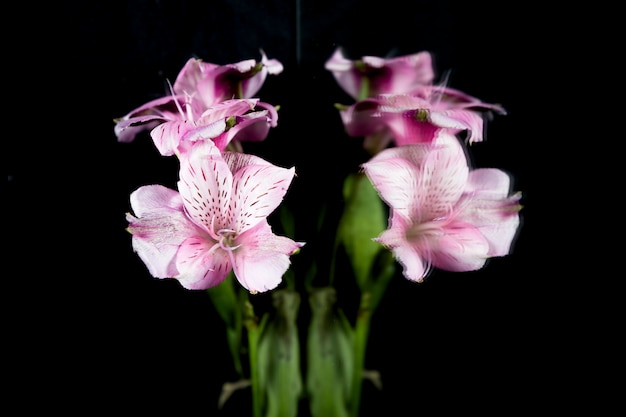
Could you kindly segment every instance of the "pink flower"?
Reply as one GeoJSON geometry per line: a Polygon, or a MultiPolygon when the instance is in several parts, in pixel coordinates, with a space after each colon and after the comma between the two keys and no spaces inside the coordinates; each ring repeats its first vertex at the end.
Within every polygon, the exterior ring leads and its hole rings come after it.
{"type": "Polygon", "coordinates": [[[208,63],[196,58],[189,59],[179,73],[171,89],[171,94],[148,102],[115,120],[114,130],[119,142],[131,143],[139,132],[151,129],[166,121],[172,121],[195,120],[208,109],[223,101],[235,98],[244,99],[252,98],[260,89],[269,74],[280,74],[283,70],[283,66],[278,60],[270,59],[261,50],[261,61],[251,59],[224,65],[208,63]]]}
{"type": "Polygon", "coordinates": [[[261,141],[266,138],[271,128],[277,126],[278,115],[275,107],[267,103],[261,102],[257,99],[234,99],[221,102],[210,107],[195,120],[183,118],[164,122],[152,129],[150,134],[158,151],[165,157],[183,152],[199,140],[212,140],[221,152],[230,146],[231,150],[242,151],[241,142],[246,141],[261,141]]]}
{"type": "Polygon", "coordinates": [[[193,118],[200,115],[204,110],[201,106],[199,100],[193,100],[182,95],[171,95],[150,101],[133,110],[124,116],[114,120],[114,132],[119,142],[126,143],[132,142],[139,133],[143,131],[150,130],[162,123],[168,121],[183,120],[188,117],[193,118]]]}
{"type": "Polygon", "coordinates": [[[418,86],[408,94],[382,94],[356,103],[340,111],[341,118],[348,135],[355,137],[365,136],[364,146],[372,155],[387,147],[392,141],[396,147],[408,144],[431,142],[440,129],[447,129],[456,134],[466,130],[468,143],[483,141],[484,119],[493,111],[506,115],[505,109],[496,104],[485,103],[476,98],[456,90],[442,86],[418,86]]]}
{"type": "Polygon", "coordinates": [[[375,239],[391,250],[398,261],[402,264],[405,278],[415,281],[422,281],[432,267],[450,271],[470,271],[482,268],[489,258],[508,254],[519,225],[520,194],[509,195],[510,179],[506,173],[497,169],[480,169],[470,170],[463,146],[455,136],[442,129],[432,143],[416,144],[391,148],[381,152],[363,165],[364,171],[381,197],[390,206],[390,220],[388,229],[375,239]]]}
{"type": "Polygon", "coordinates": [[[268,291],[277,287],[290,264],[289,257],[305,244],[274,234],[266,219],[281,202],[295,174],[294,169],[280,168],[258,157],[241,153],[220,152],[211,141],[201,141],[182,154],[178,192],[159,185],[142,186],[129,197],[134,214],[127,213],[128,230],[132,235],[132,246],[155,278],[176,278],[186,289],[205,289],[218,285],[233,271],[240,284],[252,293],[268,291]]]}
{"type": "Polygon", "coordinates": [[[384,58],[372,56],[364,56],[357,60],[350,60],[345,57],[341,48],[337,48],[331,57],[325,64],[325,68],[331,72],[338,83],[346,93],[356,100],[360,100],[380,94],[398,94],[407,93],[417,86],[431,84],[434,77],[431,54],[425,51],[408,55],[390,58],[384,58]]]}
{"type": "Polygon", "coordinates": [[[283,66],[278,60],[268,59],[265,53],[261,49],[261,60],[248,59],[235,63],[220,65],[210,63],[194,58],[189,59],[178,75],[174,85],[174,93],[197,97],[202,103],[206,109],[222,101],[234,98],[251,98],[260,90],[268,75],[277,75],[283,71],[283,66]]]}

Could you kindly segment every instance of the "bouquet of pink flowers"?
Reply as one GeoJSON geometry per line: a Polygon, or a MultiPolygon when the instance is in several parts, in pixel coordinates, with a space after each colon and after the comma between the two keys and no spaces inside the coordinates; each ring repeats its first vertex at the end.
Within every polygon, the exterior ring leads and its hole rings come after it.
{"type": "Polygon", "coordinates": [[[279,108],[256,97],[267,77],[281,74],[284,65],[261,52],[261,59],[220,65],[189,58],[165,96],[149,102],[115,120],[114,132],[120,142],[131,143],[142,132],[148,132],[159,154],[179,159],[177,190],[156,184],[141,186],[130,195],[130,212],[126,214],[132,247],[154,278],[178,280],[185,289],[206,291],[226,326],[226,338],[240,382],[225,384],[219,407],[237,387],[251,387],[253,416],[296,416],[304,398],[313,417],[358,416],[364,377],[377,383],[377,375],[363,369],[371,318],[383,296],[390,280],[400,274],[410,281],[420,282],[435,269],[463,272],[482,269],[490,258],[509,255],[520,225],[521,194],[511,192],[511,177],[500,169],[471,167],[469,145],[482,141],[486,122],[493,114],[507,114],[501,106],[484,102],[436,81],[430,52],[390,58],[367,56],[351,61],[339,47],[325,64],[339,86],[355,101],[336,106],[347,136],[362,139],[368,159],[343,180],[344,203],[337,228],[327,286],[312,286],[310,277],[320,272],[311,264],[307,277],[296,277],[290,267],[294,255],[307,249],[305,242],[293,240],[292,216],[286,209],[279,213],[285,235],[276,234],[268,219],[282,203],[296,174],[296,167],[282,167],[246,151],[246,142],[264,142],[278,122],[279,108]],[[348,260],[360,302],[352,321],[339,305],[333,282],[339,252],[348,260]],[[310,314],[303,344],[297,321],[303,294],[309,302],[310,314]],[[271,290],[274,310],[260,314],[254,296],[271,290]]]}

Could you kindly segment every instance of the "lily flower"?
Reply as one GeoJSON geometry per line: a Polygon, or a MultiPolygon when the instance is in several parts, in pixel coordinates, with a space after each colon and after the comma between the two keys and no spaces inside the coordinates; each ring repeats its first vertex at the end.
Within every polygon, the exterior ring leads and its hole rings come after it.
{"type": "Polygon", "coordinates": [[[372,155],[391,145],[400,146],[408,144],[432,142],[439,130],[446,129],[457,134],[466,130],[468,143],[481,142],[484,138],[484,121],[494,112],[506,114],[505,110],[501,105],[488,103],[454,89],[443,86],[420,86],[405,94],[383,94],[357,102],[350,106],[339,110],[347,134],[354,137],[365,136],[364,146],[372,155]]]}
{"type": "Polygon", "coordinates": [[[278,60],[268,59],[265,53],[261,50],[261,61],[251,59],[224,65],[209,63],[196,58],[190,58],[185,64],[179,73],[171,89],[171,94],[148,102],[131,111],[122,117],[114,119],[115,124],[114,130],[119,142],[132,142],[139,132],[152,129],[162,123],[168,121],[181,121],[187,119],[195,120],[205,111],[223,101],[235,98],[244,99],[252,98],[261,88],[269,74],[280,74],[283,70],[283,66],[278,60]]]}
{"type": "Polygon", "coordinates": [[[130,199],[133,214],[127,212],[128,230],[132,235],[133,248],[146,265],[151,275],[157,278],[176,278],[186,289],[206,289],[221,284],[232,270],[242,286],[252,293],[264,292],[277,287],[290,264],[290,257],[305,244],[273,233],[266,219],[282,201],[295,174],[294,170],[278,167],[256,156],[234,152],[222,152],[210,141],[201,141],[182,154],[178,191],[159,185],[142,186],[131,194],[130,199]]]}
{"type": "Polygon", "coordinates": [[[199,101],[183,95],[171,95],[152,100],[133,110],[122,117],[114,119],[114,132],[119,142],[126,143],[133,142],[136,137],[140,132],[149,131],[162,123],[169,121],[183,120],[186,118],[194,118],[199,116],[204,110],[199,101]]]}
{"type": "Polygon", "coordinates": [[[345,57],[342,48],[337,48],[330,59],[326,61],[325,68],[332,73],[337,82],[347,94],[356,100],[360,100],[381,94],[400,94],[405,93],[420,85],[430,85],[434,78],[431,53],[424,51],[408,55],[389,58],[385,58],[373,56],[364,56],[356,60],[351,60],[345,57]]]}
{"type": "Polygon", "coordinates": [[[209,108],[196,120],[184,118],[164,122],[152,129],[150,134],[160,154],[164,156],[169,156],[183,152],[199,140],[212,140],[221,152],[227,149],[242,152],[241,142],[248,141],[262,142],[268,135],[270,128],[277,126],[278,113],[275,107],[267,103],[261,102],[257,99],[234,99],[221,102],[209,108]]]}
{"type": "Polygon", "coordinates": [[[188,60],[178,75],[174,85],[174,92],[186,94],[192,96],[197,96],[206,108],[210,107],[222,101],[234,98],[252,98],[260,90],[268,75],[276,75],[282,73],[283,69],[282,63],[275,59],[268,59],[265,53],[261,50],[261,61],[250,59],[224,65],[209,63],[197,58],[192,58],[188,60]]]}
{"type": "Polygon", "coordinates": [[[469,271],[481,269],[489,258],[508,255],[519,225],[520,193],[510,195],[510,178],[505,172],[497,169],[469,169],[464,148],[458,138],[447,131],[441,130],[434,142],[408,145],[386,149],[361,166],[380,196],[390,207],[389,227],[374,239],[389,249],[403,267],[403,274],[409,280],[421,282],[433,267],[449,271],[469,271]]]}

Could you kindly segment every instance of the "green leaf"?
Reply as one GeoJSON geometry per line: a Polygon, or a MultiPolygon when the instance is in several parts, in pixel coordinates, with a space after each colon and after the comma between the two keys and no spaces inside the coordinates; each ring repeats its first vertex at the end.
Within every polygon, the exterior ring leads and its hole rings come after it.
{"type": "Polygon", "coordinates": [[[353,354],[353,331],[347,318],[336,306],[336,291],[331,286],[312,290],[309,298],[312,314],[311,321],[309,325],[307,343],[307,390],[312,417],[347,417],[349,412],[347,407],[350,395],[354,361],[353,354]]]}
{"type": "Polygon", "coordinates": [[[264,393],[265,401],[265,417],[297,417],[299,400],[302,393],[302,381],[300,367],[300,347],[298,335],[297,318],[300,305],[300,296],[297,292],[287,289],[273,291],[272,297],[275,313],[267,322],[260,337],[258,347],[258,364],[260,389],[264,393]]]}
{"type": "Polygon", "coordinates": [[[343,245],[352,265],[357,282],[362,290],[367,286],[374,260],[382,247],[378,242],[372,241],[387,227],[387,212],[386,207],[366,176],[361,173],[349,175],[345,181],[343,190],[346,203],[338,228],[338,242],[343,245]]]}

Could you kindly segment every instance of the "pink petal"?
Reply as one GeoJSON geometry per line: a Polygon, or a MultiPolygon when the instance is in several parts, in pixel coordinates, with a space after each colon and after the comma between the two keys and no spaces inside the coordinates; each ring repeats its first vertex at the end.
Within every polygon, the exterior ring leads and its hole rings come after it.
{"type": "Polygon", "coordinates": [[[127,213],[128,230],[133,236],[132,240],[133,248],[144,262],[153,276],[159,278],[167,278],[174,277],[178,272],[174,263],[174,259],[179,246],[189,235],[197,234],[198,230],[189,220],[184,213],[180,195],[175,191],[159,185],[151,185],[141,187],[131,194],[130,199],[135,216],[127,213]]]}
{"type": "Polygon", "coordinates": [[[401,94],[408,93],[415,85],[424,84],[428,85],[432,83],[434,76],[431,53],[426,52],[419,52],[419,53],[387,59],[372,57],[362,57],[363,62],[375,68],[383,68],[379,75],[372,78],[371,95],[378,94],[401,94]]]}
{"type": "Polygon", "coordinates": [[[216,145],[220,150],[224,150],[231,141],[248,142],[257,142],[265,140],[269,134],[270,126],[268,118],[259,112],[258,117],[251,118],[247,117],[239,118],[238,122],[231,128],[218,138],[215,141],[216,145]]]}
{"type": "Polygon", "coordinates": [[[180,179],[178,183],[178,188],[183,199],[186,211],[195,222],[208,230],[218,230],[224,228],[231,228],[233,214],[229,209],[233,184],[232,173],[216,147],[211,141],[202,141],[192,147],[190,151],[181,154],[180,179]]]}
{"type": "Polygon", "coordinates": [[[331,72],[335,78],[339,86],[350,96],[354,99],[358,99],[361,79],[360,75],[354,70],[354,63],[345,57],[341,48],[336,48],[332,56],[326,61],[325,68],[331,72]]]}
{"type": "Polygon", "coordinates": [[[261,50],[261,61],[263,64],[265,69],[267,70],[268,74],[275,75],[282,73],[284,68],[282,63],[276,59],[268,59],[267,56],[263,50],[261,50]]]}
{"type": "Polygon", "coordinates": [[[191,237],[184,241],[179,250],[176,259],[176,266],[181,273],[176,277],[184,288],[195,290],[201,290],[213,287],[220,284],[228,275],[232,268],[231,262],[226,251],[222,250],[211,250],[216,243],[200,237],[191,237]]]}
{"type": "Polygon", "coordinates": [[[383,201],[395,211],[410,219],[414,206],[418,201],[416,194],[415,183],[416,167],[411,163],[411,159],[419,159],[429,150],[425,145],[414,145],[410,146],[390,148],[382,151],[361,166],[383,201]],[[420,154],[415,156],[411,153],[420,154]]]}
{"type": "Polygon", "coordinates": [[[149,115],[147,116],[141,116],[126,120],[119,120],[114,127],[114,132],[120,143],[131,143],[139,133],[143,131],[149,131],[164,121],[162,117],[158,115],[149,115]]]}
{"type": "Polygon", "coordinates": [[[433,142],[440,128],[440,127],[430,122],[421,121],[414,117],[415,111],[402,114],[390,114],[383,116],[392,132],[392,134],[396,146],[401,146],[420,143],[429,143],[433,142]]]}
{"type": "Polygon", "coordinates": [[[469,131],[468,141],[469,143],[482,142],[483,140],[484,120],[482,114],[470,110],[454,109],[453,110],[439,111],[433,111],[430,115],[430,119],[433,124],[440,127],[450,128],[469,131]]]}
{"type": "Polygon", "coordinates": [[[263,50],[261,50],[261,63],[263,66],[259,72],[252,76],[241,81],[242,93],[242,98],[249,98],[254,96],[260,89],[263,85],[266,79],[268,74],[276,75],[281,73],[283,70],[283,66],[281,62],[275,59],[268,59],[263,50]]]}
{"type": "Polygon", "coordinates": [[[182,200],[179,193],[174,190],[168,188],[161,185],[150,185],[143,186],[134,191],[130,196],[130,204],[136,216],[141,217],[152,213],[153,211],[161,209],[170,209],[174,211],[182,211],[182,200]]]}
{"type": "Polygon", "coordinates": [[[384,231],[374,240],[380,243],[391,251],[396,259],[403,267],[403,273],[406,278],[412,281],[421,282],[428,272],[429,268],[428,263],[424,261],[424,253],[421,253],[421,249],[410,242],[406,239],[407,231],[411,225],[411,221],[396,211],[393,211],[388,229],[384,231]]]}
{"type": "Polygon", "coordinates": [[[458,222],[451,222],[444,227],[442,235],[431,238],[428,242],[433,266],[443,270],[458,272],[477,270],[483,267],[489,255],[489,244],[481,232],[474,227],[466,223],[458,222]]]}
{"type": "Polygon", "coordinates": [[[465,191],[466,194],[472,194],[479,198],[483,198],[498,199],[505,198],[510,194],[511,180],[510,175],[501,170],[493,168],[483,168],[473,170],[469,176],[465,191]]]}
{"type": "Polygon", "coordinates": [[[196,121],[196,124],[201,125],[209,124],[220,119],[223,119],[232,116],[240,116],[254,109],[259,99],[233,99],[231,100],[226,100],[211,106],[201,115],[200,119],[196,121]]]}
{"type": "Polygon", "coordinates": [[[181,141],[182,137],[186,135],[186,134],[197,127],[190,122],[183,120],[179,121],[171,121],[160,124],[150,131],[150,135],[159,153],[164,156],[171,156],[175,154],[181,141]]]}
{"type": "Polygon", "coordinates": [[[224,152],[234,159],[229,161],[230,165],[237,168],[233,173],[233,192],[231,205],[234,221],[233,228],[240,233],[253,226],[271,214],[282,201],[295,174],[295,168],[288,169],[272,165],[264,161],[260,164],[244,165],[259,159],[236,153],[224,152]]]}
{"type": "Polygon", "coordinates": [[[470,223],[478,228],[490,244],[489,256],[503,256],[509,253],[520,224],[519,210],[522,208],[519,202],[521,194],[510,195],[510,178],[508,174],[498,169],[479,169],[472,171],[463,201],[460,203],[461,209],[457,216],[459,220],[470,223]]]}
{"type": "Polygon", "coordinates": [[[202,60],[195,58],[189,58],[177,76],[173,86],[174,91],[179,94],[194,95],[197,89],[197,83],[217,68],[219,67],[219,65],[202,61],[202,60]]]}
{"type": "Polygon", "coordinates": [[[416,144],[386,149],[375,156],[362,166],[383,200],[391,207],[416,222],[429,221],[437,217],[448,215],[461,195],[469,173],[465,152],[457,138],[452,135],[440,132],[436,139],[436,145],[416,144]]]}
{"type": "Polygon", "coordinates": [[[149,130],[161,123],[170,120],[178,120],[184,118],[179,112],[177,105],[183,102],[184,96],[166,96],[148,102],[126,114],[126,115],[115,120],[114,132],[117,137],[119,142],[128,143],[133,141],[138,133],[145,130],[149,130]]]}
{"type": "Polygon", "coordinates": [[[430,270],[428,266],[424,261],[421,254],[416,248],[409,245],[395,247],[392,251],[397,260],[403,268],[403,275],[409,280],[417,282],[422,282],[430,270]]]}
{"type": "Polygon", "coordinates": [[[290,255],[305,244],[295,242],[288,238],[275,235],[265,220],[264,220],[240,235],[237,241],[241,246],[233,252],[235,263],[234,269],[235,274],[241,285],[253,293],[269,291],[277,287],[280,283],[284,274],[290,266],[290,255]]]}
{"type": "MultiPolygon", "coordinates": [[[[179,137],[179,141],[177,149],[182,152],[183,150],[188,148],[198,141],[212,140],[216,142],[219,137],[224,134],[227,128],[226,121],[225,119],[220,119],[216,121],[205,125],[198,126],[183,133],[181,137],[179,137]]],[[[220,151],[222,148],[215,143],[220,151]]]]}
{"type": "Polygon", "coordinates": [[[347,134],[352,137],[355,137],[371,135],[386,128],[385,120],[378,116],[379,112],[378,103],[373,99],[369,99],[360,101],[349,107],[340,111],[340,116],[347,134]]]}

